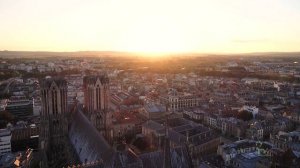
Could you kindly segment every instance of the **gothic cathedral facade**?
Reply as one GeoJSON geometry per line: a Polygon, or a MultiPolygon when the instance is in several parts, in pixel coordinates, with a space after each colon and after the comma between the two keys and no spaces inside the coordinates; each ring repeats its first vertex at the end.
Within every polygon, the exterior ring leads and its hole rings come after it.
{"type": "Polygon", "coordinates": [[[89,76],[84,77],[84,92],[85,106],[86,114],[90,119],[90,120],[94,126],[99,131],[107,138],[108,128],[110,124],[109,115],[109,78],[104,74],[105,75],[89,76]]]}
{"type": "Polygon", "coordinates": [[[40,132],[40,149],[44,151],[47,157],[47,160],[58,160],[66,157],[66,153],[67,153],[66,149],[64,145],[67,140],[68,133],[67,108],[67,83],[64,79],[60,78],[53,78],[49,79],[41,81],[41,88],[42,108],[40,118],[41,125],[40,132]]]}

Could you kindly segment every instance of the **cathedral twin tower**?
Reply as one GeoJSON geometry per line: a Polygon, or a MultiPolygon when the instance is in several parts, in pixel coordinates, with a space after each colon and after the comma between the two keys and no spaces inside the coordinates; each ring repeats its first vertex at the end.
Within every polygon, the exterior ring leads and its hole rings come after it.
{"type": "Polygon", "coordinates": [[[108,116],[107,115],[109,103],[109,80],[107,76],[105,75],[101,75],[103,76],[88,76],[84,77],[83,83],[84,87],[84,98],[86,110],[88,116],[93,124],[97,129],[103,133],[106,132],[107,120],[108,116]]]}
{"type": "Polygon", "coordinates": [[[67,109],[67,82],[61,78],[55,78],[51,79],[45,79],[41,84],[41,90],[42,106],[40,118],[40,138],[39,136],[40,144],[40,148],[45,151],[49,159],[53,160],[61,157],[65,154],[64,147],[64,143],[66,140],[68,130],[67,109]]]}
{"type": "MultiPolygon", "coordinates": [[[[68,131],[71,118],[71,111],[68,107],[67,100],[67,81],[62,78],[51,78],[41,81],[41,91],[42,103],[41,118],[40,141],[40,148],[49,154],[50,150],[51,152],[49,159],[53,159],[63,157],[64,153],[64,145],[67,140],[68,136],[68,131]]],[[[85,104],[84,112],[94,126],[99,131],[106,137],[107,131],[107,115],[109,104],[109,80],[107,75],[99,75],[97,76],[88,76],[84,77],[83,81],[84,95],[84,106],[85,104]]]]}

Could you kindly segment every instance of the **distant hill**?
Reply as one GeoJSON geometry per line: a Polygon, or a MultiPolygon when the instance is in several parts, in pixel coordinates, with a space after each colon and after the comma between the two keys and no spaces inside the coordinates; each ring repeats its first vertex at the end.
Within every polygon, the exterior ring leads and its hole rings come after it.
{"type": "Polygon", "coordinates": [[[53,57],[97,57],[107,56],[111,57],[122,56],[127,56],[132,55],[132,54],[128,52],[124,52],[104,51],[88,51],[68,52],[57,52],[37,51],[0,51],[0,58],[34,58],[53,57]]]}
{"type": "MultiPolygon", "coordinates": [[[[139,54],[131,52],[106,51],[88,51],[66,52],[57,52],[37,51],[0,51],[0,58],[34,58],[55,57],[116,57],[137,56],[142,56],[142,54],[139,54]]],[[[187,56],[191,57],[198,56],[207,56],[218,57],[239,56],[246,56],[263,57],[267,56],[276,57],[300,57],[300,52],[257,52],[255,53],[251,53],[229,54],[224,54],[194,53],[184,53],[172,54],[168,54],[168,56],[187,56]]]]}
{"type": "Polygon", "coordinates": [[[235,54],[237,55],[252,56],[266,56],[281,57],[291,57],[300,56],[300,52],[256,52],[254,53],[235,54]]]}

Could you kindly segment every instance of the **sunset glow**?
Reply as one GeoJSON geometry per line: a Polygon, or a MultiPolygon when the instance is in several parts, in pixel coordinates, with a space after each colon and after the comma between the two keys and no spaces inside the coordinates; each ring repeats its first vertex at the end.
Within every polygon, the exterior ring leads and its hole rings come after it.
{"type": "Polygon", "coordinates": [[[300,0],[236,0],[226,1],[212,0],[208,1],[202,0],[115,0],[92,0],[88,1],[76,0],[47,0],[43,1],[29,0],[0,0],[0,50],[60,51],[74,51],[85,50],[98,51],[102,50],[109,51],[125,51],[149,53],[201,52],[210,53],[230,53],[276,51],[298,51],[300,44],[300,0]]]}

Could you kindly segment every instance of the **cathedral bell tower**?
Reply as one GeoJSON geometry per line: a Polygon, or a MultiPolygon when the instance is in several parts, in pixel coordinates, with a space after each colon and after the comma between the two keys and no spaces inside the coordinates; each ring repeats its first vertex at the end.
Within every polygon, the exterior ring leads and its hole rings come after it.
{"type": "Polygon", "coordinates": [[[41,81],[41,88],[42,108],[40,117],[41,121],[40,136],[40,149],[46,153],[49,160],[55,160],[63,157],[65,148],[64,147],[64,143],[67,136],[68,131],[67,112],[67,82],[62,78],[52,78],[41,81]]]}
{"type": "Polygon", "coordinates": [[[107,118],[109,99],[109,80],[107,76],[108,75],[100,75],[96,76],[86,76],[84,79],[84,89],[85,105],[87,113],[87,115],[90,119],[94,126],[104,135],[106,134],[107,128],[109,124],[107,118]]]}

